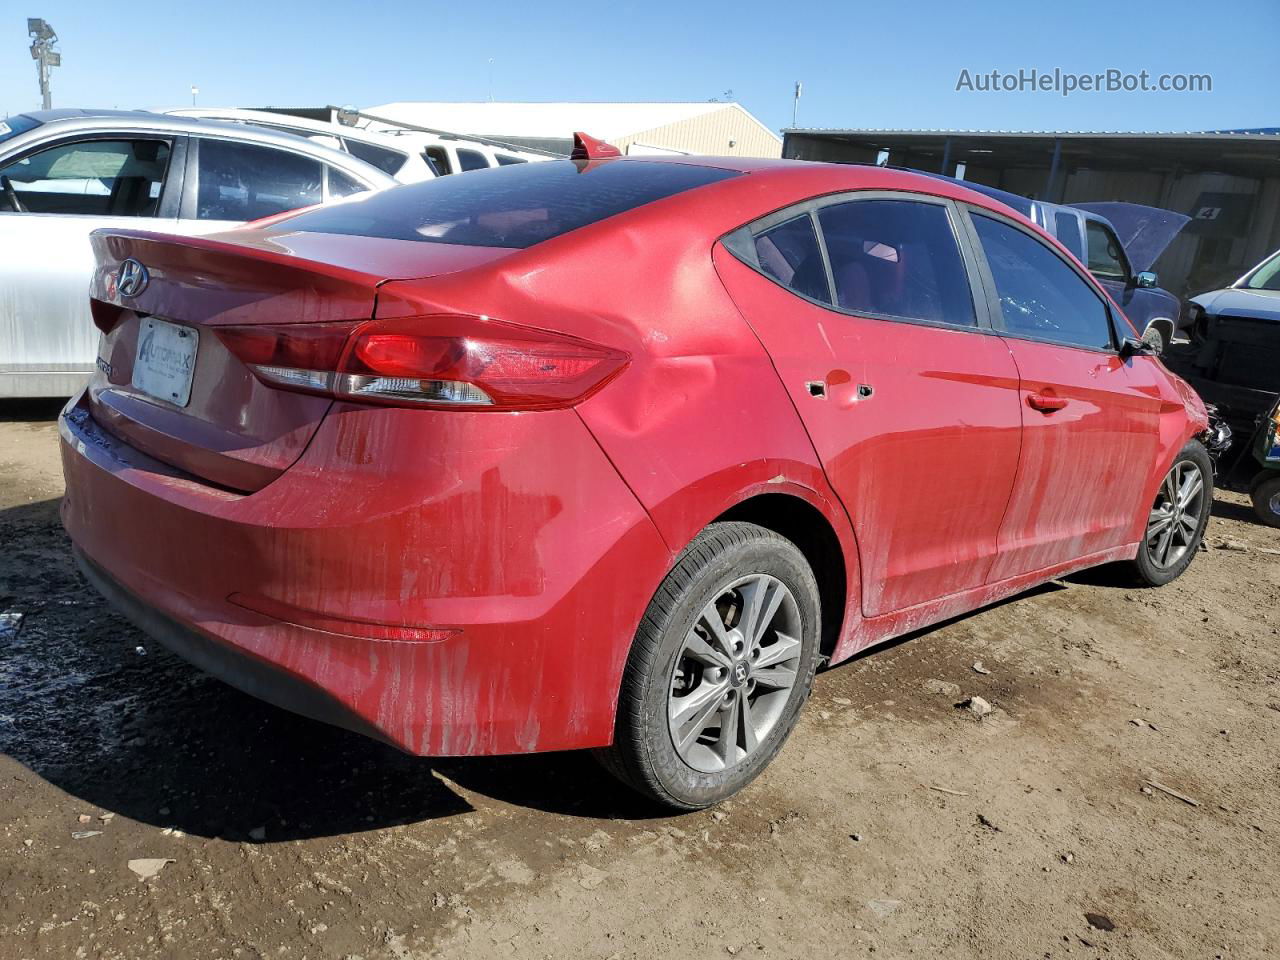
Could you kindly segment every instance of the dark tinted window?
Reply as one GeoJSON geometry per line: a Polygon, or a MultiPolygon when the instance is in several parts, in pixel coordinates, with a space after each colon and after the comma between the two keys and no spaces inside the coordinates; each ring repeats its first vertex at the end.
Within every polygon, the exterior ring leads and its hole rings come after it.
{"type": "Polygon", "coordinates": [[[1077,259],[1084,260],[1080,234],[1080,225],[1078,217],[1064,211],[1057,211],[1055,215],[1055,228],[1054,235],[1077,259]]]}
{"type": "Polygon", "coordinates": [[[435,146],[425,148],[423,155],[430,167],[437,176],[444,176],[454,172],[447,152],[443,147],[435,146]]]}
{"type": "Polygon", "coordinates": [[[1085,222],[1088,247],[1088,268],[1095,276],[1122,281],[1128,278],[1121,249],[1118,241],[1110,230],[1097,221],[1089,220],[1085,222]]]}
{"type": "Polygon", "coordinates": [[[523,158],[499,153],[495,155],[498,165],[502,166],[520,164],[528,161],[523,158]]]}
{"type": "Polygon", "coordinates": [[[822,208],[818,216],[831,265],[837,305],[849,311],[970,327],[977,322],[967,276],[946,208],[938,204],[895,200],[860,200],[822,208]]]}
{"type": "Polygon", "coordinates": [[[824,263],[812,221],[807,213],[762,232],[754,237],[755,252],[762,272],[786,287],[812,299],[830,304],[830,296],[824,263]]]}
{"type": "Polygon", "coordinates": [[[395,176],[408,159],[406,154],[376,145],[366,143],[348,138],[344,140],[347,150],[354,156],[376,167],[389,175],[395,176]]]}
{"type": "Polygon", "coordinates": [[[993,276],[1000,302],[1003,329],[1013,334],[1052,342],[1096,348],[1111,348],[1113,344],[1107,308],[1091,287],[1057,255],[1042,243],[1025,233],[1006,224],[977,214],[973,219],[993,276]]]}
{"type": "Polygon", "coordinates": [[[0,174],[12,188],[23,211],[38,213],[130,217],[154,216],[158,205],[170,151],[168,142],[156,140],[117,140],[95,139],[59,144],[0,167],[0,174]]]}
{"type": "Polygon", "coordinates": [[[327,167],[327,173],[329,180],[329,186],[328,199],[338,199],[366,191],[370,189],[345,173],[333,167],[327,167]]]}
{"type": "Polygon", "coordinates": [[[322,164],[317,160],[274,148],[219,140],[205,139],[199,145],[197,219],[244,221],[256,219],[322,202],[322,164]]]}
{"type": "Polygon", "coordinates": [[[498,247],[525,247],[656,200],[737,175],[729,170],[679,163],[618,160],[591,163],[566,161],[532,163],[477,172],[477,177],[444,177],[370,194],[366,199],[303,213],[289,222],[297,230],[498,247]]]}
{"type": "Polygon", "coordinates": [[[481,153],[477,151],[465,149],[458,149],[457,152],[458,161],[462,171],[472,171],[486,169],[490,166],[486,157],[481,153]]]}

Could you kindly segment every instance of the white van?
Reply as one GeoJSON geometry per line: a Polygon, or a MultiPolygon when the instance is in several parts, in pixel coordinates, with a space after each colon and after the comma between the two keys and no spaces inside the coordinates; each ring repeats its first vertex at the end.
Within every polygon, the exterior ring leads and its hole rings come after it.
{"type": "Polygon", "coordinates": [[[417,182],[436,177],[435,165],[415,145],[370,129],[359,129],[334,123],[267,111],[232,108],[182,108],[164,111],[171,115],[220,120],[246,124],[303,137],[350,154],[381,170],[401,182],[417,182]]]}

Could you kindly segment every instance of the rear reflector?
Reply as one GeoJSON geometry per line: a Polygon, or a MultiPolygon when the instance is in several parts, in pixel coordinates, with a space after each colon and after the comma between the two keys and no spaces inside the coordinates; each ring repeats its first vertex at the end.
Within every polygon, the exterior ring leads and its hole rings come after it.
{"type": "Polygon", "coordinates": [[[324,394],[360,402],[395,405],[526,410],[567,407],[584,399],[618,373],[629,360],[625,353],[570,337],[475,316],[447,315],[345,323],[214,328],[224,344],[264,382],[282,389],[324,394]]]}
{"type": "Polygon", "coordinates": [[[348,619],[321,612],[303,609],[266,596],[235,592],[226,597],[228,601],[245,609],[285,623],[344,636],[370,640],[422,643],[436,643],[461,636],[462,630],[455,628],[398,625],[375,621],[348,619]]]}

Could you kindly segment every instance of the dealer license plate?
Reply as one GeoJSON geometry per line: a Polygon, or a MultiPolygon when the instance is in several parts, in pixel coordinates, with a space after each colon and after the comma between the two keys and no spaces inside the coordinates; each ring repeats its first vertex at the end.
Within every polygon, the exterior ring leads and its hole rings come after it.
{"type": "Polygon", "coordinates": [[[195,329],[148,317],[141,321],[137,351],[133,366],[132,385],[144,393],[184,408],[190,399],[199,336],[195,329]]]}

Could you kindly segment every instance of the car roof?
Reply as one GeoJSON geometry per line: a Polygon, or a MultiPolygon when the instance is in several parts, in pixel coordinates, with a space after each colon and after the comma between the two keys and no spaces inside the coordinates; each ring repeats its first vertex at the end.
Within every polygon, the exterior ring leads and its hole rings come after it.
{"type": "Polygon", "coordinates": [[[368,183],[388,186],[396,183],[394,179],[372,165],[342,151],[331,148],[302,136],[234,122],[162,114],[143,110],[120,110],[63,108],[49,111],[31,111],[23,115],[41,124],[4,143],[5,150],[13,146],[25,147],[32,142],[45,139],[52,133],[90,131],[99,129],[180,133],[219,137],[285,147],[297,152],[307,153],[340,169],[357,174],[368,183]]]}
{"type": "Polygon", "coordinates": [[[239,121],[238,126],[248,123],[271,124],[374,144],[403,152],[406,148],[404,144],[396,142],[396,138],[378,131],[363,129],[286,114],[267,111],[237,108],[198,108],[178,108],[160,111],[163,115],[219,121],[239,121]]]}

